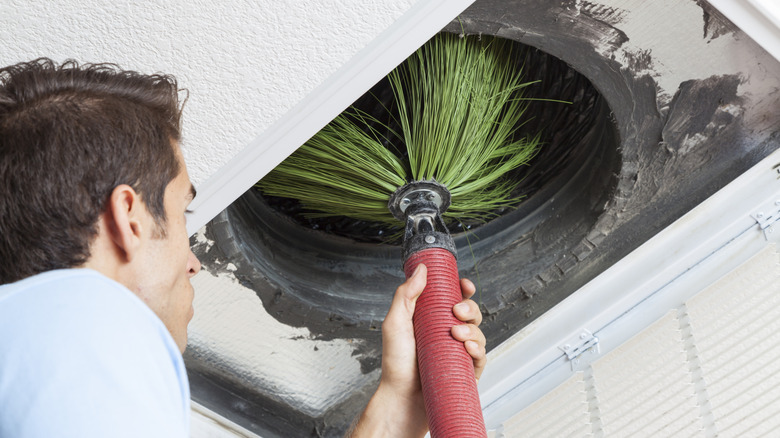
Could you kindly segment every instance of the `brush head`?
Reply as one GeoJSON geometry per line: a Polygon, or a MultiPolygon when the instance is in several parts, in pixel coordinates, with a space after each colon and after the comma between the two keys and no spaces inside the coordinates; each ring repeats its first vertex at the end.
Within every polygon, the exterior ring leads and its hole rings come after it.
{"type": "Polygon", "coordinates": [[[527,102],[523,90],[534,82],[523,82],[521,55],[509,41],[485,37],[439,34],[389,74],[386,81],[392,92],[390,101],[381,100],[375,95],[376,104],[371,110],[355,106],[348,108],[257,184],[266,195],[298,199],[311,219],[338,216],[379,224],[393,230],[404,219],[403,200],[415,192],[393,194],[402,186],[424,183],[438,204],[439,214],[450,223],[475,224],[485,222],[518,204],[522,194],[515,190],[522,179],[519,168],[528,164],[535,154],[540,142],[540,135],[523,132],[527,102]],[[446,187],[443,192],[437,185],[446,187]]]}

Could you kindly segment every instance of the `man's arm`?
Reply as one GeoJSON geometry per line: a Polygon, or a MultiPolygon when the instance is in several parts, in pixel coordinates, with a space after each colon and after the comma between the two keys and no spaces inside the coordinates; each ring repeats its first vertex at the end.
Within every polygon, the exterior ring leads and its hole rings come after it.
{"type": "MultiPolygon", "coordinates": [[[[428,427],[418,370],[412,318],[417,300],[425,287],[427,276],[427,268],[421,264],[413,275],[397,289],[390,309],[382,325],[383,346],[382,367],[382,374],[378,388],[349,436],[353,438],[368,437],[424,436],[428,432],[428,427]]],[[[465,323],[453,327],[452,334],[455,339],[464,342],[464,347],[474,360],[475,378],[479,380],[486,363],[485,337],[478,327],[483,319],[476,303],[468,299],[476,292],[473,283],[463,278],[460,285],[465,300],[455,306],[453,310],[456,317],[465,323]]]]}

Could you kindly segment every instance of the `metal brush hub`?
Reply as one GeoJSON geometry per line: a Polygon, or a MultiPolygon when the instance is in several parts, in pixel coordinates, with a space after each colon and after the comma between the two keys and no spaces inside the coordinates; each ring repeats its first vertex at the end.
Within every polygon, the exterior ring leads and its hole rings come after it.
{"type": "Polygon", "coordinates": [[[401,221],[406,221],[406,212],[411,206],[413,211],[424,207],[431,208],[435,207],[436,211],[440,214],[444,213],[449,206],[451,197],[449,192],[446,187],[433,180],[431,181],[414,181],[399,188],[392,194],[388,203],[388,208],[395,218],[401,221]]]}
{"type": "Polygon", "coordinates": [[[437,247],[446,249],[457,257],[454,243],[445,225],[441,215],[450,205],[451,196],[446,187],[434,181],[416,181],[403,186],[395,191],[388,202],[388,207],[393,216],[405,223],[403,250],[405,260],[412,254],[423,249],[437,247]]]}

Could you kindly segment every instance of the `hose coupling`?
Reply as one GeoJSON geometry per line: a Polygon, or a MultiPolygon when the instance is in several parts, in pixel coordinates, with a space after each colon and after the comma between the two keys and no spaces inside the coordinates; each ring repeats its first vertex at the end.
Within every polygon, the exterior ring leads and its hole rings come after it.
{"type": "Polygon", "coordinates": [[[403,246],[403,260],[407,260],[410,255],[427,248],[442,248],[447,250],[457,258],[457,252],[452,238],[441,216],[450,205],[451,196],[446,187],[434,180],[428,181],[415,181],[398,188],[391,196],[387,206],[394,217],[405,223],[403,246]]]}

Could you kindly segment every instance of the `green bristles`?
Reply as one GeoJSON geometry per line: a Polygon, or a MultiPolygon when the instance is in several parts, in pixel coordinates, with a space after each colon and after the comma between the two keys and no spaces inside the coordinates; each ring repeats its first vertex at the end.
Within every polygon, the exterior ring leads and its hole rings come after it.
{"type": "Polygon", "coordinates": [[[357,108],[350,108],[337,117],[256,185],[266,194],[297,199],[312,212],[309,216],[345,216],[367,221],[398,225],[386,206],[390,195],[399,187],[410,181],[434,179],[448,188],[452,196],[451,205],[444,217],[463,221],[488,219],[498,209],[510,206],[519,201],[511,195],[518,182],[506,178],[507,173],[527,163],[537,151],[540,136],[522,137],[516,132],[522,124],[527,101],[523,98],[522,89],[532,83],[522,83],[522,73],[510,42],[492,38],[460,37],[449,34],[439,34],[388,75],[393,91],[397,112],[394,117],[401,130],[397,132],[357,108]],[[394,143],[406,148],[407,155],[385,145],[394,143]]]}

